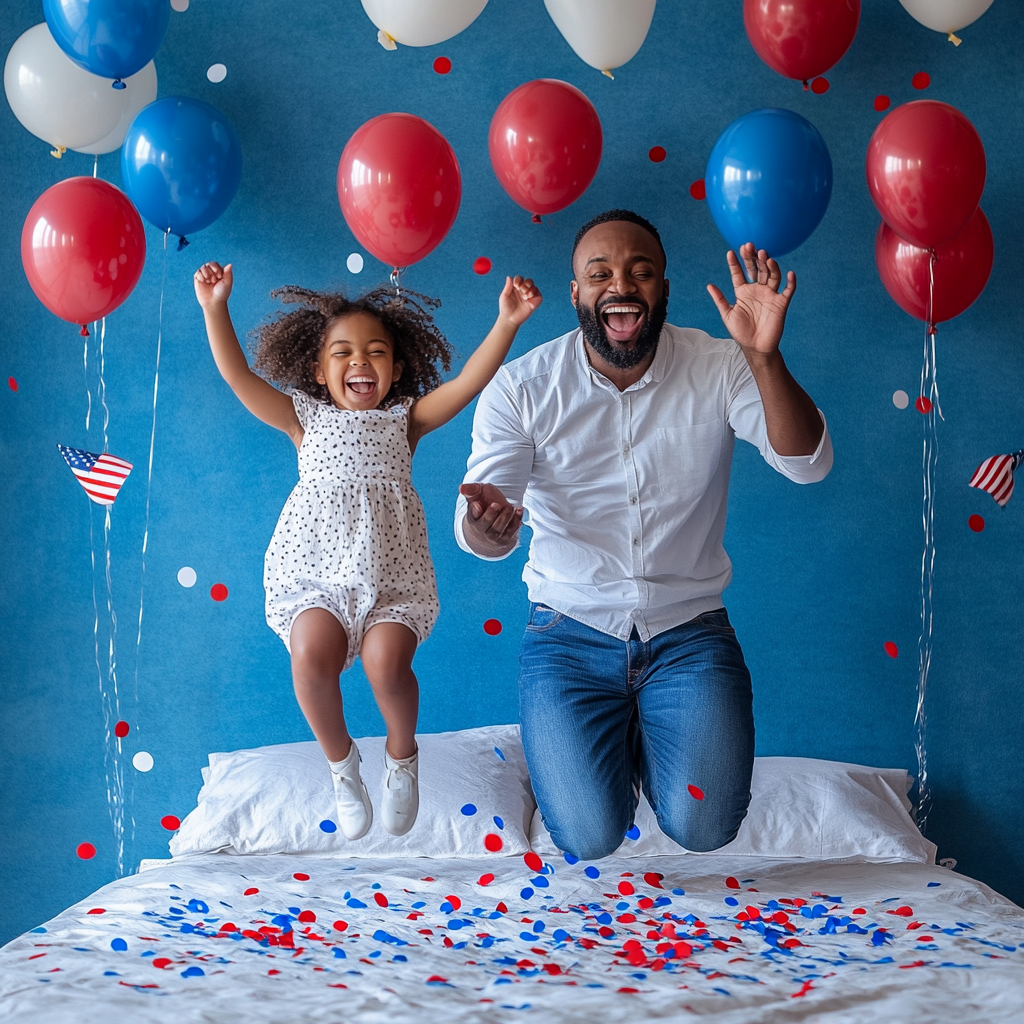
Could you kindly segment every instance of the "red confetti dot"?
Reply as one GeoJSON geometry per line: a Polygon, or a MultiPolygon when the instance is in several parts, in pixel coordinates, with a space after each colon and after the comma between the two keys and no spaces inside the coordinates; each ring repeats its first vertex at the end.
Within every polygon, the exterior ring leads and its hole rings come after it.
{"type": "Polygon", "coordinates": [[[646,872],[643,877],[646,884],[657,888],[661,888],[660,882],[664,876],[659,873],[651,872],[646,872]]]}
{"type": "Polygon", "coordinates": [[[898,647],[893,641],[886,641],[883,646],[886,654],[891,658],[895,658],[899,655],[898,647]]]}
{"type": "Polygon", "coordinates": [[[446,75],[451,71],[452,63],[450,59],[444,56],[438,56],[433,62],[433,69],[437,74],[446,75]]]}
{"type": "Polygon", "coordinates": [[[130,728],[129,724],[125,721],[119,720],[114,727],[115,736],[119,738],[123,738],[128,735],[130,728]]]}
{"type": "Polygon", "coordinates": [[[659,163],[665,160],[667,155],[665,148],[659,145],[651,148],[648,154],[649,158],[652,162],[659,163]]]}
{"type": "Polygon", "coordinates": [[[343,920],[336,920],[333,924],[333,929],[340,932],[345,931],[348,927],[348,923],[343,920]]]}
{"type": "Polygon", "coordinates": [[[444,898],[451,904],[451,905],[455,911],[460,909],[462,905],[462,902],[460,898],[454,895],[449,895],[444,898]]]}
{"type": "Polygon", "coordinates": [[[540,872],[543,867],[543,863],[540,857],[533,851],[528,851],[523,858],[525,863],[530,870],[534,872],[540,872]]]}
{"type": "Polygon", "coordinates": [[[704,179],[699,179],[690,184],[689,193],[694,200],[704,200],[706,197],[706,189],[704,179]]]}
{"type": "Polygon", "coordinates": [[[492,873],[487,873],[479,877],[477,884],[481,886],[486,886],[493,882],[495,877],[492,873]]]}
{"type": "Polygon", "coordinates": [[[650,898],[645,896],[638,900],[637,906],[642,909],[647,909],[653,906],[654,901],[650,898]]]}
{"type": "Polygon", "coordinates": [[[102,908],[93,908],[86,912],[90,915],[104,914],[106,911],[102,908]]]}
{"type": "Polygon", "coordinates": [[[508,912],[508,909],[505,903],[502,901],[497,904],[496,909],[499,912],[504,914],[508,912]]]}
{"type": "Polygon", "coordinates": [[[150,961],[155,968],[164,969],[171,965],[173,961],[167,957],[158,957],[150,961]]]}
{"type": "Polygon", "coordinates": [[[874,98],[874,109],[879,112],[887,110],[891,104],[890,98],[882,93],[874,98]]]}
{"type": "Polygon", "coordinates": [[[691,784],[687,784],[687,790],[690,796],[696,800],[704,800],[704,793],[698,786],[691,784]]]}
{"type": "Polygon", "coordinates": [[[632,895],[635,891],[634,887],[630,882],[623,881],[618,884],[618,889],[619,893],[625,896],[632,895]]]}
{"type": "Polygon", "coordinates": [[[427,979],[427,983],[447,983],[447,979],[441,976],[437,975],[432,975],[427,979]]]}
{"type": "Polygon", "coordinates": [[[173,815],[167,815],[161,818],[161,825],[167,830],[174,831],[180,828],[180,822],[179,818],[173,815]]]}
{"type": "Polygon", "coordinates": [[[730,876],[725,879],[725,883],[728,888],[735,889],[740,889],[741,887],[739,882],[734,876],[730,876]]]}
{"type": "Polygon", "coordinates": [[[213,600],[219,602],[226,600],[228,596],[228,589],[224,584],[218,583],[211,587],[210,595],[213,600]]]}
{"type": "Polygon", "coordinates": [[[300,881],[308,881],[310,877],[307,873],[297,872],[293,874],[293,878],[300,881]]]}
{"type": "Polygon", "coordinates": [[[77,856],[84,860],[92,859],[96,853],[96,849],[92,843],[85,842],[78,845],[76,849],[77,856]]]}
{"type": "Polygon", "coordinates": [[[277,969],[269,969],[267,973],[272,976],[273,975],[277,975],[281,972],[277,969]]]}
{"type": "Polygon", "coordinates": [[[889,913],[891,913],[899,916],[912,917],[914,912],[911,907],[905,905],[899,907],[889,913]]]}
{"type": "Polygon", "coordinates": [[[867,913],[866,908],[856,908],[852,910],[852,914],[857,915],[863,915],[867,913]]]}
{"type": "Polygon", "coordinates": [[[484,847],[491,853],[498,852],[503,848],[503,840],[498,834],[490,833],[484,837],[484,847]]]}
{"type": "Polygon", "coordinates": [[[16,392],[18,389],[18,384],[16,380],[13,376],[8,376],[8,385],[11,390],[16,392]]]}
{"type": "Polygon", "coordinates": [[[932,408],[932,402],[925,396],[919,396],[915,402],[915,407],[921,414],[927,414],[931,412],[932,408]]]}
{"type": "Polygon", "coordinates": [[[812,92],[819,95],[823,94],[829,90],[830,84],[827,78],[819,76],[812,81],[810,87],[812,92]]]}
{"type": "Polygon", "coordinates": [[[929,87],[930,83],[930,77],[928,73],[924,72],[917,72],[912,78],[912,87],[918,90],[923,90],[929,87]]]}
{"type": "Polygon", "coordinates": [[[489,635],[494,636],[500,634],[502,630],[502,625],[500,621],[496,619],[487,619],[483,625],[484,632],[489,635]]]}
{"type": "Polygon", "coordinates": [[[492,263],[489,258],[481,256],[476,259],[473,264],[473,270],[478,275],[486,275],[492,268],[492,263]]]}
{"type": "Polygon", "coordinates": [[[374,895],[374,900],[379,907],[385,908],[389,905],[387,897],[383,893],[377,892],[374,895]]]}
{"type": "Polygon", "coordinates": [[[974,514],[969,517],[968,522],[969,528],[974,532],[978,533],[983,531],[985,527],[985,519],[980,515],[974,514]]]}
{"type": "Polygon", "coordinates": [[[304,923],[314,923],[316,920],[316,914],[312,911],[307,910],[299,912],[298,921],[304,923]]]}
{"type": "Polygon", "coordinates": [[[246,896],[254,895],[259,893],[259,888],[251,887],[244,890],[243,895],[246,896]]]}

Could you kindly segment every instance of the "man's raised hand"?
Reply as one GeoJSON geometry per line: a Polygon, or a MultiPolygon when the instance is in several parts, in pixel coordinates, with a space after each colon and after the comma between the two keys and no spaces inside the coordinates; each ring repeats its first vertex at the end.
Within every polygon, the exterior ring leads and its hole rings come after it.
{"type": "Polygon", "coordinates": [[[740,249],[740,255],[747,270],[746,277],[737,255],[730,249],[727,259],[735,295],[735,303],[731,305],[717,286],[709,284],[707,288],[730,335],[744,349],[763,354],[771,354],[777,350],[782,336],[789,303],[796,289],[796,275],[791,271],[787,272],[785,288],[780,292],[782,274],[778,264],[763,249],[756,252],[753,243],[747,242],[740,249]]]}
{"type": "Polygon", "coordinates": [[[518,532],[522,522],[523,508],[511,506],[498,487],[491,484],[472,483],[460,485],[460,494],[466,498],[468,507],[463,527],[465,539],[474,552],[485,556],[496,557],[508,553],[516,545],[518,532]]]}

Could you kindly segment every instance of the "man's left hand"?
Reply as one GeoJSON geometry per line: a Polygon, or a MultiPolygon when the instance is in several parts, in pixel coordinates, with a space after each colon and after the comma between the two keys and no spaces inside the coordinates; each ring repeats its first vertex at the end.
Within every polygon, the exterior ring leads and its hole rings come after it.
{"type": "Polygon", "coordinates": [[[736,254],[730,250],[727,259],[735,295],[735,304],[730,304],[721,290],[711,283],[707,288],[731,337],[749,354],[770,355],[778,349],[784,328],[787,310],[796,288],[796,275],[790,270],[786,276],[786,287],[780,292],[782,273],[778,264],[763,249],[756,252],[753,243],[749,242],[740,247],[740,255],[747,270],[746,276],[736,254]]]}

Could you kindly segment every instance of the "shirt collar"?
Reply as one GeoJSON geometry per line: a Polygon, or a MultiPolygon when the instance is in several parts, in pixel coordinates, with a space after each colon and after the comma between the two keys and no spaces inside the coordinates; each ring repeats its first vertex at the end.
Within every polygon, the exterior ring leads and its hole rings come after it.
{"type": "MultiPolygon", "coordinates": [[[[621,393],[626,393],[639,390],[651,383],[659,383],[665,376],[668,368],[669,352],[672,343],[668,330],[669,326],[666,322],[662,329],[654,359],[642,378],[621,393]]],[[[618,391],[615,385],[592,366],[587,355],[582,330],[578,328],[576,332],[575,351],[578,359],[593,383],[604,388],[618,391]]]]}

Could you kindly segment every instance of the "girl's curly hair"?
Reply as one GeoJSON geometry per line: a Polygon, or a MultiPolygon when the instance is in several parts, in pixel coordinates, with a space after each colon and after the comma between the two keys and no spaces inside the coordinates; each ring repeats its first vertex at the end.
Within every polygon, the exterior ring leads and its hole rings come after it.
{"type": "Polygon", "coordinates": [[[421,397],[436,388],[443,382],[437,363],[446,371],[450,369],[452,349],[433,321],[430,311],[440,306],[440,300],[405,290],[399,296],[391,289],[379,287],[356,299],[349,299],[340,293],[318,292],[293,286],[273,290],[270,297],[299,305],[296,310],[278,312],[252,333],[255,356],[254,369],[267,379],[287,389],[296,389],[318,400],[330,403],[328,388],[318,383],[314,375],[313,364],[319,361],[324,341],[333,322],[338,318],[362,312],[377,317],[392,341],[395,360],[404,364],[401,376],[392,386],[381,407],[389,408],[407,397],[421,397]]]}

